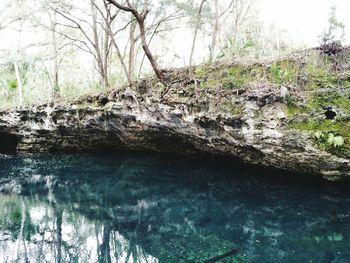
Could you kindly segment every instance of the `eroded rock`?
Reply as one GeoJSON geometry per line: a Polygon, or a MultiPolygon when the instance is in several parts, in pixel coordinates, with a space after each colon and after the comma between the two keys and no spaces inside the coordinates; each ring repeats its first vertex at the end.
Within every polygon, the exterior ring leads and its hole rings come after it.
{"type": "MultiPolygon", "coordinates": [[[[259,95],[231,95],[229,102],[233,101],[235,112],[230,115],[230,111],[220,110],[204,111],[201,106],[194,112],[195,99],[189,102],[176,102],[163,101],[151,95],[144,95],[141,100],[139,94],[128,91],[124,93],[115,91],[108,95],[89,97],[89,104],[78,101],[67,106],[47,105],[23,110],[0,112],[0,152],[4,153],[23,152],[54,152],[58,151],[71,152],[100,151],[115,151],[124,149],[135,150],[179,153],[184,154],[210,154],[228,156],[239,159],[250,164],[266,166],[304,174],[320,175],[333,180],[350,178],[350,163],[349,159],[338,157],[317,148],[308,135],[299,131],[289,129],[287,123],[286,106],[279,94],[259,95]]],[[[213,102],[214,99],[209,97],[208,101],[213,102]]]]}

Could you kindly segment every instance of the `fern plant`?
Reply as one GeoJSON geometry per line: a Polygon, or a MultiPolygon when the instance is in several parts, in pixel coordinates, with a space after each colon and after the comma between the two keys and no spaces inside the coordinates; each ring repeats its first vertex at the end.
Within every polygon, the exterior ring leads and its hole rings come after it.
{"type": "Polygon", "coordinates": [[[325,146],[325,148],[331,148],[335,149],[340,148],[344,145],[345,141],[343,137],[340,135],[335,135],[335,134],[331,132],[326,133],[319,131],[317,131],[314,133],[314,137],[318,143],[325,146]]]}

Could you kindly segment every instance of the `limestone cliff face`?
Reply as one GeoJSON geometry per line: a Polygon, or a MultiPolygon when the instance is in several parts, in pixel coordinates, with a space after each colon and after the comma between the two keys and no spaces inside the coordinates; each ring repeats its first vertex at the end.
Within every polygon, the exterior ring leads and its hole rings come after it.
{"type": "Polygon", "coordinates": [[[349,49],[344,49],[342,54],[336,57],[326,58],[314,53],[303,54],[296,58],[278,61],[269,64],[233,65],[218,65],[196,68],[193,76],[189,78],[187,70],[181,70],[167,74],[168,87],[164,87],[154,79],[141,80],[130,87],[120,88],[107,93],[86,97],[68,104],[50,104],[27,108],[0,112],[0,153],[31,152],[73,152],[121,150],[167,152],[185,154],[206,154],[233,157],[250,164],[266,166],[304,174],[314,174],[333,180],[350,178],[350,80],[349,49]]]}
{"type": "MultiPolygon", "coordinates": [[[[0,112],[0,137],[1,141],[0,150],[4,152],[46,152],[69,151],[73,152],[118,150],[123,149],[191,154],[204,153],[229,156],[240,159],[249,164],[267,166],[295,172],[320,175],[330,179],[344,179],[350,176],[350,163],[349,159],[338,157],[317,148],[310,136],[302,132],[288,128],[288,118],[286,112],[286,105],[283,98],[271,91],[257,92],[244,95],[226,94],[230,101],[238,110],[232,114],[232,109],[212,111],[209,105],[193,109],[196,105],[185,103],[152,100],[153,96],[142,96],[129,90],[110,93],[108,97],[103,95],[93,97],[64,106],[45,105],[28,109],[0,112]]],[[[213,94],[212,100],[220,94],[213,94]]],[[[220,104],[226,99],[219,99],[220,104]]]]}

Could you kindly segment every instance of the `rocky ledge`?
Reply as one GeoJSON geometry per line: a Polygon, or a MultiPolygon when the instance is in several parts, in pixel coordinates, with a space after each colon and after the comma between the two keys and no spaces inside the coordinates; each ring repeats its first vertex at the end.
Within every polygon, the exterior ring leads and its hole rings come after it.
{"type": "MultiPolygon", "coordinates": [[[[319,84],[325,77],[318,70],[328,62],[321,62],[312,68],[307,68],[315,59],[309,53],[290,58],[265,64],[253,63],[246,65],[219,65],[198,67],[190,78],[185,69],[168,73],[169,86],[165,87],[153,79],[142,80],[129,87],[120,88],[110,92],[86,97],[68,104],[49,104],[27,108],[0,112],[0,153],[30,152],[75,152],[121,150],[167,152],[185,154],[207,154],[232,157],[249,164],[265,166],[305,174],[318,175],[333,180],[350,178],[350,163],[348,145],[348,134],[350,137],[349,114],[345,101],[349,100],[349,87],[319,84]],[[334,94],[324,102],[321,98],[325,94],[334,94]],[[299,71],[292,73],[297,66],[299,71]],[[337,139],[332,143],[331,136],[337,139]],[[288,74],[295,74],[289,79],[288,74]],[[339,126],[339,132],[334,128],[339,126]]],[[[337,72],[337,84],[343,75],[337,72]]],[[[341,72],[347,72],[348,67],[341,72]]]]}

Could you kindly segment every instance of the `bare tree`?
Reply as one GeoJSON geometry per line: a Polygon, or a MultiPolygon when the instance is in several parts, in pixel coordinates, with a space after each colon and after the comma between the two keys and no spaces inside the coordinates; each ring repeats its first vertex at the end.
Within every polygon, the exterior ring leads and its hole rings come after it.
{"type": "MultiPolygon", "coordinates": [[[[132,76],[130,76],[130,68],[128,72],[128,70],[126,66],[125,61],[115,37],[115,33],[113,32],[112,25],[113,21],[114,21],[118,14],[118,12],[116,12],[113,16],[111,13],[110,7],[109,7],[105,1],[103,1],[106,13],[106,17],[104,16],[102,11],[100,11],[101,15],[104,17],[107,29],[107,33],[111,39],[113,45],[116,51],[119,60],[122,67],[122,69],[129,84],[131,84],[132,80],[132,76]]],[[[120,30],[121,31],[124,29],[120,30]]]]}
{"type": "Polygon", "coordinates": [[[66,39],[71,41],[70,45],[90,54],[91,54],[94,59],[96,65],[96,69],[100,77],[100,83],[105,87],[109,87],[109,75],[108,71],[111,48],[111,40],[107,32],[106,20],[100,17],[100,11],[103,9],[97,9],[96,0],[90,0],[88,4],[89,6],[88,10],[84,10],[80,6],[77,14],[74,13],[75,7],[71,5],[65,5],[65,6],[54,4],[50,6],[59,17],[61,21],[56,23],[55,32],[66,39]],[[84,17],[81,16],[80,12],[83,12],[84,17]],[[71,32],[67,32],[68,28],[71,32]]]}
{"type": "Polygon", "coordinates": [[[165,83],[165,80],[164,75],[156,60],[151,51],[149,48],[146,38],[146,28],[145,21],[147,16],[149,12],[148,5],[149,5],[148,0],[144,0],[144,7],[142,12],[140,12],[133,6],[131,4],[129,0],[126,0],[127,5],[120,4],[117,0],[105,0],[109,3],[113,5],[119,9],[132,14],[136,20],[138,24],[139,28],[142,47],[155,73],[158,78],[161,82],[165,83]]]}
{"type": "Polygon", "coordinates": [[[215,51],[217,39],[217,37],[219,29],[219,5],[218,0],[214,0],[214,24],[212,38],[210,49],[210,52],[209,61],[212,62],[214,58],[215,51]]]}
{"type": "Polygon", "coordinates": [[[51,96],[55,99],[59,93],[59,69],[57,43],[57,39],[56,28],[57,22],[56,15],[56,11],[54,10],[52,15],[49,14],[51,26],[51,34],[52,50],[53,68],[52,72],[53,76],[53,96],[51,96]]]}
{"type": "Polygon", "coordinates": [[[38,8],[34,10],[29,20],[31,26],[38,29],[42,29],[44,33],[47,32],[48,39],[37,43],[37,45],[43,48],[48,47],[48,53],[43,53],[42,55],[41,62],[45,65],[45,69],[51,88],[51,99],[55,100],[61,97],[60,90],[61,86],[60,81],[61,78],[60,73],[61,65],[65,56],[73,47],[74,41],[63,36],[65,34],[59,34],[61,31],[66,34],[66,31],[59,29],[60,23],[58,18],[57,11],[65,8],[68,5],[65,0],[58,3],[56,0],[40,0],[38,8]],[[50,69],[47,69],[46,61],[51,61],[50,69]]]}
{"type": "Polygon", "coordinates": [[[5,6],[1,9],[0,10],[0,31],[4,29],[9,27],[15,23],[22,20],[26,18],[26,15],[24,14],[20,14],[24,16],[15,15],[9,14],[13,12],[7,12],[10,10],[16,8],[16,3],[15,3],[8,1],[7,0],[7,5],[3,5],[5,6]]]}
{"type": "MultiPolygon", "coordinates": [[[[225,32],[221,31],[222,38],[226,38],[225,42],[231,42],[230,52],[234,54],[236,52],[246,43],[243,43],[251,33],[250,33],[253,29],[254,25],[250,24],[248,31],[244,29],[250,22],[254,15],[253,8],[257,0],[235,0],[231,2],[229,7],[220,14],[221,21],[219,26],[222,27],[224,23],[230,25],[226,27],[227,33],[225,37],[225,32]],[[224,14],[229,10],[229,16],[224,14]]],[[[224,50],[228,48],[222,45],[220,48],[222,53],[227,57],[231,56],[224,50]]]]}
{"type": "Polygon", "coordinates": [[[102,39],[103,43],[100,46],[100,42],[98,30],[97,10],[96,7],[95,0],[90,0],[90,4],[92,20],[92,26],[91,24],[93,36],[92,40],[90,40],[95,51],[96,62],[97,62],[100,75],[104,86],[107,87],[109,86],[108,73],[108,67],[109,39],[109,35],[105,33],[105,39],[102,39]]]}
{"type": "Polygon", "coordinates": [[[195,49],[196,41],[199,29],[201,24],[202,18],[202,14],[203,6],[206,1],[207,0],[201,0],[200,6],[199,6],[197,14],[195,28],[193,38],[191,51],[189,61],[189,66],[191,69],[192,65],[193,57],[195,49]]]}
{"type": "MultiPolygon", "coordinates": [[[[150,36],[148,42],[148,46],[150,46],[153,39],[159,34],[163,32],[169,33],[170,32],[174,29],[179,28],[177,24],[175,25],[174,26],[174,21],[178,22],[179,21],[184,17],[184,12],[181,10],[176,10],[169,13],[168,13],[166,9],[170,6],[164,4],[155,12],[154,17],[154,21],[148,26],[146,31],[150,36]]],[[[144,54],[141,61],[139,69],[139,75],[138,73],[139,78],[141,76],[141,72],[145,58],[146,55],[144,54]]]]}
{"type": "MultiPolygon", "coordinates": [[[[213,21],[214,19],[212,34],[212,39],[210,47],[210,51],[209,60],[211,62],[213,61],[215,57],[215,53],[217,45],[218,39],[223,22],[224,23],[226,19],[225,15],[226,15],[230,10],[232,15],[232,9],[237,6],[240,0],[231,0],[228,6],[225,6],[223,10],[219,4],[219,0],[213,0],[214,2],[214,8],[213,21]]],[[[246,1],[251,1],[249,0],[243,0],[246,1]]]]}
{"type": "Polygon", "coordinates": [[[14,62],[14,67],[16,76],[18,92],[19,104],[20,108],[23,104],[23,87],[22,80],[20,72],[18,65],[18,63],[16,62],[14,62]]]}
{"type": "Polygon", "coordinates": [[[136,23],[132,21],[130,25],[129,34],[129,77],[131,80],[134,76],[134,74],[136,59],[136,47],[137,37],[135,36],[136,30],[136,23]]]}

